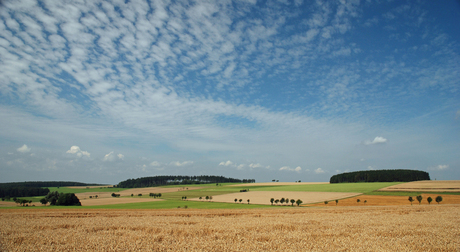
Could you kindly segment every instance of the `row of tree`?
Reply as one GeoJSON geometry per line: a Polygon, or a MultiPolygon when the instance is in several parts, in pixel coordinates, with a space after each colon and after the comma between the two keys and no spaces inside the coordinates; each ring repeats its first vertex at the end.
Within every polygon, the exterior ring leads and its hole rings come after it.
{"type": "Polygon", "coordinates": [[[210,176],[206,175],[198,176],[178,176],[173,175],[169,176],[161,176],[145,177],[134,179],[130,179],[120,182],[117,187],[124,188],[130,188],[151,187],[165,185],[193,184],[198,184],[221,183],[253,183],[256,181],[253,179],[243,179],[243,180],[232,178],[228,178],[221,176],[210,176]]]}
{"type": "Polygon", "coordinates": [[[270,200],[272,206],[273,204],[274,203],[278,204],[279,203],[283,204],[285,203],[289,204],[290,201],[291,205],[292,207],[294,203],[296,203],[298,207],[299,205],[303,203],[303,201],[299,199],[296,201],[295,199],[291,199],[289,200],[288,198],[284,199],[286,198],[277,199],[271,198],[270,200]]]}
{"type": "Polygon", "coordinates": [[[16,182],[0,183],[0,188],[5,187],[57,187],[76,186],[98,186],[102,184],[90,184],[78,182],[64,181],[29,181],[27,182],[16,182]]]}
{"type": "Polygon", "coordinates": [[[13,186],[3,186],[5,187],[0,187],[0,198],[21,197],[22,197],[43,196],[48,194],[50,190],[48,188],[36,187],[27,187],[21,186],[17,187],[13,186]]]}
{"type": "MultiPolygon", "coordinates": [[[[417,197],[416,195],[416,199],[420,205],[423,199],[422,195],[418,195],[417,197]]],[[[435,200],[438,204],[443,200],[442,196],[437,196],[435,199],[435,200]]],[[[414,200],[415,199],[411,196],[410,195],[408,199],[411,203],[411,206],[414,200]]],[[[429,198],[428,196],[427,201],[430,205],[433,200],[431,197],[430,197],[429,198]]]]}
{"type": "Polygon", "coordinates": [[[330,183],[370,182],[406,182],[424,180],[430,180],[430,176],[427,172],[415,170],[398,169],[396,170],[373,170],[359,171],[339,174],[333,175],[330,179],[330,183]]]}

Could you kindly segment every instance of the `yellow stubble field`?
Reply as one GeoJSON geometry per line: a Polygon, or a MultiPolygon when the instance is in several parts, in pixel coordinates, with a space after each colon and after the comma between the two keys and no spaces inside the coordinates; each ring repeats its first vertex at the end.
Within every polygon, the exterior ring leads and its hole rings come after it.
{"type": "Polygon", "coordinates": [[[280,207],[267,209],[235,210],[201,210],[190,209],[156,210],[54,210],[41,208],[22,210],[0,209],[0,251],[7,251],[281,251],[457,251],[460,247],[460,213],[458,205],[437,205],[344,207],[280,207]]]}

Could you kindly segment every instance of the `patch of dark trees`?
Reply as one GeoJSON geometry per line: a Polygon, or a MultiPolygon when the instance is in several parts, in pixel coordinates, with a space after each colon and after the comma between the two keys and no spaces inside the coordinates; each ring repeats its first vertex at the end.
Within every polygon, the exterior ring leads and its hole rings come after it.
{"type": "Polygon", "coordinates": [[[424,180],[430,180],[430,177],[428,173],[423,171],[402,169],[397,169],[393,170],[373,170],[359,171],[339,174],[333,175],[330,179],[330,183],[340,183],[363,182],[406,182],[424,180]]]}
{"type": "Polygon", "coordinates": [[[0,187],[0,197],[3,198],[8,197],[6,198],[13,197],[25,197],[38,196],[42,196],[46,195],[51,191],[47,188],[35,187],[15,187],[7,186],[5,187],[0,187]]]}
{"type": "Polygon", "coordinates": [[[58,187],[77,186],[102,186],[102,184],[91,184],[78,182],[64,181],[30,181],[26,182],[18,182],[0,183],[0,188],[3,187],[58,187]]]}
{"type": "Polygon", "coordinates": [[[134,179],[130,179],[120,182],[116,187],[123,188],[131,188],[150,187],[166,185],[195,184],[225,183],[255,183],[255,179],[242,179],[228,178],[221,176],[210,176],[206,175],[198,176],[178,176],[173,175],[169,176],[161,176],[145,177],[134,179]]]}
{"type": "Polygon", "coordinates": [[[53,191],[55,192],[48,193],[46,197],[40,200],[41,203],[45,205],[49,203],[50,205],[65,206],[81,206],[81,203],[77,196],[73,193],[60,193],[57,191],[53,191]]]}

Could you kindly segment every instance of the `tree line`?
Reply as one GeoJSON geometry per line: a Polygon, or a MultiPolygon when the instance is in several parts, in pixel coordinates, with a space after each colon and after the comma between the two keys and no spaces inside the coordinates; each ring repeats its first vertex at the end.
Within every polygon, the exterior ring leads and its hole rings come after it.
{"type": "Polygon", "coordinates": [[[124,188],[131,188],[150,187],[166,185],[194,184],[224,183],[254,183],[255,179],[242,179],[229,178],[221,176],[210,176],[206,175],[196,176],[182,176],[173,175],[169,176],[161,176],[143,177],[135,179],[129,179],[118,183],[117,187],[124,188]]]}
{"type": "Polygon", "coordinates": [[[413,170],[398,169],[396,170],[374,170],[358,171],[354,172],[344,173],[333,175],[330,179],[330,183],[370,182],[406,182],[424,180],[430,180],[430,177],[428,173],[423,171],[413,170]]]}
{"type": "Polygon", "coordinates": [[[50,190],[48,188],[34,187],[22,187],[24,186],[17,187],[7,186],[5,187],[0,187],[0,196],[1,198],[20,197],[43,196],[48,194],[50,190]]]}
{"type": "Polygon", "coordinates": [[[16,182],[0,183],[0,188],[3,187],[57,187],[76,186],[99,186],[103,184],[91,184],[78,182],[66,181],[28,181],[26,182],[16,182]]]}

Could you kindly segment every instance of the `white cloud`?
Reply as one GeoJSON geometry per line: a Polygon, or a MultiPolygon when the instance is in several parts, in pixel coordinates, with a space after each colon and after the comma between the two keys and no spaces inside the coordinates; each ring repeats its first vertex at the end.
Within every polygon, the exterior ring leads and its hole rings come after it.
{"type": "Polygon", "coordinates": [[[317,168],[315,171],[316,174],[321,174],[326,172],[321,168],[317,168]]]}
{"type": "Polygon", "coordinates": [[[222,166],[230,166],[234,164],[234,163],[229,160],[225,162],[220,162],[219,165],[222,166]]]}
{"type": "Polygon", "coordinates": [[[367,169],[370,170],[376,170],[376,168],[372,166],[368,166],[367,169]]]}
{"type": "Polygon", "coordinates": [[[31,148],[29,148],[25,143],[24,145],[18,148],[17,150],[18,152],[25,153],[30,152],[31,148]]]}
{"type": "Polygon", "coordinates": [[[118,158],[119,160],[123,160],[124,159],[124,155],[122,154],[117,154],[116,156],[112,150],[111,152],[105,155],[103,159],[103,161],[110,161],[110,162],[114,161],[118,158]]]}
{"type": "Polygon", "coordinates": [[[366,141],[365,144],[366,145],[383,144],[386,143],[388,140],[387,139],[383,137],[378,136],[376,137],[375,137],[373,141],[366,141]]]}
{"type": "Polygon", "coordinates": [[[430,168],[433,170],[445,170],[449,168],[449,165],[437,165],[437,166],[430,168]]]}
{"type": "Polygon", "coordinates": [[[256,164],[252,163],[248,166],[251,168],[259,168],[263,166],[259,163],[256,164]]]}
{"type": "Polygon", "coordinates": [[[162,165],[157,161],[154,161],[150,163],[150,166],[158,167],[162,165]]]}
{"type": "Polygon", "coordinates": [[[238,171],[239,170],[242,170],[243,169],[245,165],[243,164],[241,164],[237,166],[238,171]]]}
{"type": "Polygon", "coordinates": [[[178,161],[174,161],[170,163],[170,165],[179,167],[193,164],[195,162],[191,161],[187,161],[181,162],[178,161]]]}
{"type": "Polygon", "coordinates": [[[73,146],[67,151],[65,152],[71,154],[76,154],[78,158],[79,157],[86,156],[86,157],[90,157],[90,153],[86,151],[82,151],[79,147],[80,146],[73,146]]]}
{"type": "Polygon", "coordinates": [[[298,166],[295,168],[294,169],[289,167],[290,166],[284,166],[279,169],[281,171],[285,170],[286,171],[294,171],[299,172],[303,169],[299,166],[298,166]]]}

